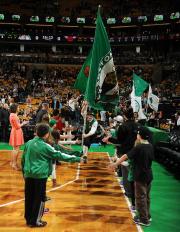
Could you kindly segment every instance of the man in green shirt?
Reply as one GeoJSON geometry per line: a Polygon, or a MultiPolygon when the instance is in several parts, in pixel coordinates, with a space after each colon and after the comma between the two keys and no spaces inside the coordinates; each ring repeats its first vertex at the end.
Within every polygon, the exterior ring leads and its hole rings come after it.
{"type": "Polygon", "coordinates": [[[81,162],[81,157],[71,156],[56,150],[46,142],[49,138],[49,134],[50,127],[46,124],[42,123],[37,125],[36,132],[37,136],[31,140],[27,142],[25,146],[24,151],[22,158],[22,168],[23,174],[25,181],[25,217],[27,226],[32,227],[42,227],[46,226],[47,222],[42,221],[41,219],[43,215],[45,203],[46,189],[46,184],[48,176],[52,173],[52,160],[55,159],[62,161],[69,162],[81,162]]]}

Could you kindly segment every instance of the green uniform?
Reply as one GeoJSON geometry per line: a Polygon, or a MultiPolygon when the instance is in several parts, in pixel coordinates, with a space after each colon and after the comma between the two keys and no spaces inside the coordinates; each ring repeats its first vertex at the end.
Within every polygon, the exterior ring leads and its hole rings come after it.
{"type": "Polygon", "coordinates": [[[62,147],[58,144],[53,144],[54,149],[63,153],[65,153],[72,156],[73,155],[77,157],[81,157],[82,156],[81,152],[72,150],[67,150],[62,147]]]}
{"type": "Polygon", "coordinates": [[[52,171],[52,160],[54,159],[67,162],[80,162],[80,157],[72,156],[66,154],[59,151],[57,151],[51,146],[45,142],[42,138],[36,137],[26,143],[24,151],[22,158],[22,167],[23,173],[25,178],[35,178],[37,179],[48,178],[52,171]]]}
{"type": "Polygon", "coordinates": [[[132,159],[128,159],[129,166],[128,173],[128,180],[129,182],[133,182],[134,181],[134,177],[133,173],[134,163],[132,159]]]}

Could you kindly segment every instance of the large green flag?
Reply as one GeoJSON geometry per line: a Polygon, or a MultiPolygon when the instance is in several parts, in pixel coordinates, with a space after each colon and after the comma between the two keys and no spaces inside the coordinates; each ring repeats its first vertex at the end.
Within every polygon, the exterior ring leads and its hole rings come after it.
{"type": "Polygon", "coordinates": [[[145,90],[146,90],[149,85],[149,84],[137,75],[134,73],[133,74],[133,80],[135,91],[135,96],[141,96],[145,90]]]}
{"type": "Polygon", "coordinates": [[[78,75],[74,85],[74,88],[77,89],[83,94],[85,93],[88,79],[89,75],[90,68],[91,56],[91,51],[93,50],[91,50],[84,63],[78,75]]]}
{"type": "Polygon", "coordinates": [[[92,50],[90,70],[89,76],[88,80],[85,94],[85,98],[88,102],[90,107],[99,110],[109,110],[114,108],[118,104],[119,100],[119,89],[117,81],[116,73],[114,64],[110,45],[106,30],[103,23],[100,13],[100,9],[98,9],[96,24],[95,36],[93,45],[92,50]]]}

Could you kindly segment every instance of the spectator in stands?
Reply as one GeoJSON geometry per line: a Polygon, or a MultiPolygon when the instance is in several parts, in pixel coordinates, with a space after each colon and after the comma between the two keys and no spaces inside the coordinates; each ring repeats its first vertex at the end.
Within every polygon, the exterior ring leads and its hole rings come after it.
{"type": "Polygon", "coordinates": [[[26,101],[26,102],[30,107],[32,103],[32,97],[29,95],[28,94],[26,101]]]}
{"type": "Polygon", "coordinates": [[[176,115],[175,128],[174,129],[178,130],[180,127],[180,112],[177,112],[176,115]]]}
{"type": "Polygon", "coordinates": [[[3,106],[1,113],[2,113],[1,125],[2,129],[2,141],[4,142],[8,142],[9,136],[9,117],[10,113],[9,112],[9,108],[8,104],[5,103],[3,106]]]}
{"type": "Polygon", "coordinates": [[[55,129],[61,132],[62,132],[62,131],[65,126],[65,125],[62,121],[62,119],[59,114],[59,110],[57,109],[56,108],[53,112],[53,117],[51,117],[57,121],[56,126],[56,128],[55,129]]]}
{"type": "Polygon", "coordinates": [[[43,115],[48,114],[49,104],[47,103],[42,103],[42,109],[39,110],[36,116],[36,123],[38,123],[42,122],[43,115]]]}

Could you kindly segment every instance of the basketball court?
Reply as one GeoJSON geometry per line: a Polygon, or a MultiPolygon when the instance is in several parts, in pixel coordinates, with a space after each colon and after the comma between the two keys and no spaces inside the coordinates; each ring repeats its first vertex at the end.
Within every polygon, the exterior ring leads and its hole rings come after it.
{"type": "MultiPolygon", "coordinates": [[[[111,232],[142,231],[140,226],[136,226],[133,222],[131,213],[128,207],[127,202],[121,189],[117,178],[114,173],[110,172],[107,168],[109,161],[108,153],[104,152],[93,152],[88,155],[88,164],[76,164],[63,163],[59,166],[57,166],[57,183],[59,184],[56,188],[52,188],[52,181],[47,181],[47,195],[52,199],[46,203],[46,207],[50,210],[47,214],[44,214],[43,219],[48,223],[46,227],[40,229],[43,231],[54,232],[58,231],[65,232],[85,232],[96,231],[111,232]]],[[[24,183],[22,173],[17,171],[12,170],[9,164],[10,156],[10,151],[0,151],[1,158],[0,165],[1,170],[0,177],[0,210],[1,214],[0,221],[0,231],[30,231],[41,230],[38,228],[34,229],[26,227],[23,215],[24,213],[24,191],[23,193],[24,183]]]]}

